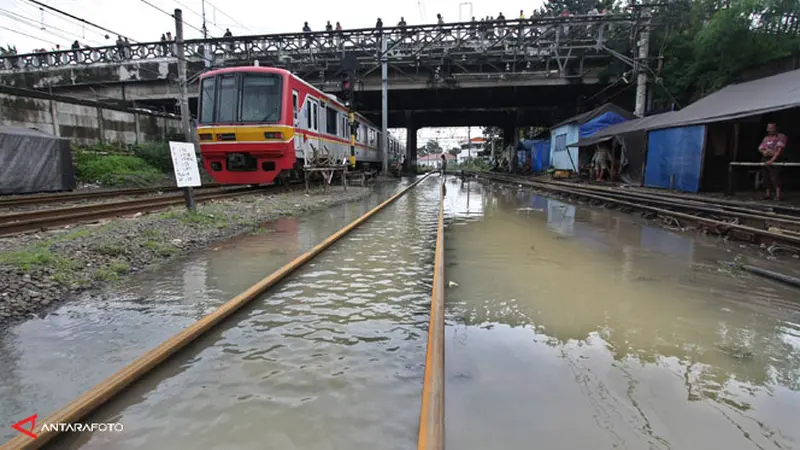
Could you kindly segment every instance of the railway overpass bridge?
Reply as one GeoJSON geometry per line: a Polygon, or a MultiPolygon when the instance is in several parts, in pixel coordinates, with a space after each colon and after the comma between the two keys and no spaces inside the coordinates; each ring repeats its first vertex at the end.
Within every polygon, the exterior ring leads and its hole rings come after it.
{"type": "MultiPolygon", "coordinates": [[[[202,72],[217,67],[258,64],[285,68],[327,92],[337,93],[344,61],[356,67],[356,108],[380,124],[382,46],[386,46],[389,86],[389,127],[407,127],[410,132],[423,127],[440,126],[494,125],[507,128],[525,125],[548,125],[608,99],[615,91],[606,88],[623,72],[608,69],[613,60],[633,63],[630,55],[625,54],[640,18],[635,13],[586,16],[552,17],[491,23],[463,23],[352,30],[190,40],[185,42],[191,109],[196,111],[197,79],[202,72]]],[[[126,106],[176,111],[179,91],[175,42],[149,42],[120,47],[114,46],[0,57],[0,83],[19,88],[45,90],[52,93],[126,106]]]]}

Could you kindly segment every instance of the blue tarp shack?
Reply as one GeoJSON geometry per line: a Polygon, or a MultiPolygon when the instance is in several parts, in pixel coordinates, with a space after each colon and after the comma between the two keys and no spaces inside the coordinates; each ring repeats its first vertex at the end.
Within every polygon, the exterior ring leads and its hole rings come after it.
{"type": "Polygon", "coordinates": [[[590,137],[581,139],[570,146],[579,148],[579,155],[586,153],[593,155],[599,145],[604,145],[611,151],[614,158],[619,160],[620,168],[619,173],[620,177],[625,183],[641,185],[643,181],[647,144],[647,125],[665,119],[665,114],[674,114],[674,112],[668,112],[663,114],[648,116],[611,125],[595,133],[590,137]]]}
{"type": "Polygon", "coordinates": [[[550,153],[553,167],[560,170],[567,170],[578,171],[580,165],[577,148],[569,148],[570,144],[574,144],[582,138],[587,138],[609,126],[635,118],[633,114],[609,102],[591,111],[573,117],[555,125],[551,129],[551,149],[550,153]]]}
{"type": "Polygon", "coordinates": [[[519,145],[517,154],[524,153],[525,161],[531,160],[531,173],[537,173],[542,172],[550,167],[550,139],[535,139],[533,140],[522,140],[519,145]]]}
{"type": "MultiPolygon", "coordinates": [[[[714,170],[727,172],[727,162],[736,159],[734,143],[718,145],[719,151],[707,152],[708,143],[715,138],[708,128],[724,122],[742,122],[748,118],[782,112],[800,107],[800,69],[748,82],[728,86],[676,112],[657,116],[643,127],[647,130],[647,157],[644,184],[650,187],[670,188],[672,184],[677,191],[698,192],[701,188],[704,171],[714,170]],[[717,163],[719,159],[723,160],[722,164],[717,163]]],[[[793,120],[783,125],[782,131],[789,135],[790,146],[797,128],[793,120]]],[[[751,148],[747,153],[756,154],[751,148]]],[[[763,131],[759,131],[759,136],[763,136],[763,131]]],[[[766,124],[758,123],[759,128],[766,124]]]]}

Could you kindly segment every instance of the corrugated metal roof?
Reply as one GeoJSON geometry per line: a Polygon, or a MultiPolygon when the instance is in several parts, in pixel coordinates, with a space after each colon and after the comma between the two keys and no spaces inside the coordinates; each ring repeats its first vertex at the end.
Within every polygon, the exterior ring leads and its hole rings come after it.
{"type": "Polygon", "coordinates": [[[742,118],[800,106],[800,69],[744,83],[730,85],[689,105],[668,118],[648,125],[647,129],[650,130],[698,125],[742,118]]]}

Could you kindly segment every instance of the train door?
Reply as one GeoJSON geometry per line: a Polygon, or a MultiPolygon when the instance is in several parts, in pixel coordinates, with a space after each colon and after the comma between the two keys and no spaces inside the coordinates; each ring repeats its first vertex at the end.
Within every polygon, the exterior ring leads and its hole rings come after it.
{"type": "Polygon", "coordinates": [[[294,131],[294,148],[297,155],[297,152],[302,150],[302,145],[303,141],[302,136],[300,133],[301,123],[301,106],[299,103],[299,94],[297,90],[292,90],[293,123],[294,131]]]}
{"type": "Polygon", "coordinates": [[[309,99],[311,124],[311,131],[313,135],[309,140],[311,147],[312,154],[317,153],[322,149],[322,142],[320,134],[320,116],[321,112],[318,100],[314,99],[309,99]]]}

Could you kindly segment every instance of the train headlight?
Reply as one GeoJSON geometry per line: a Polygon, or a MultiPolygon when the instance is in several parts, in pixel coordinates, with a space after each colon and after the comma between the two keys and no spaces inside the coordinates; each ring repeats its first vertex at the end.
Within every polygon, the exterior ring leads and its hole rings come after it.
{"type": "Polygon", "coordinates": [[[281,132],[271,131],[269,132],[265,132],[264,135],[265,139],[276,140],[283,140],[283,137],[281,132]]]}

